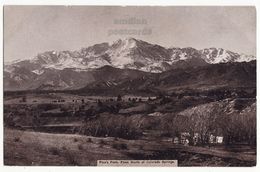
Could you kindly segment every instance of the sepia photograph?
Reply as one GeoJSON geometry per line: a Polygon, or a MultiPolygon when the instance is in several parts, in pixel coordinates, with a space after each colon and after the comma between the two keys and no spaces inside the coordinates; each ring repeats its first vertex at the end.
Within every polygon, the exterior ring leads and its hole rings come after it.
{"type": "Polygon", "coordinates": [[[256,8],[252,6],[86,6],[10,5],[4,5],[3,10],[3,111],[3,160],[5,166],[150,166],[185,167],[256,167],[256,8]]]}

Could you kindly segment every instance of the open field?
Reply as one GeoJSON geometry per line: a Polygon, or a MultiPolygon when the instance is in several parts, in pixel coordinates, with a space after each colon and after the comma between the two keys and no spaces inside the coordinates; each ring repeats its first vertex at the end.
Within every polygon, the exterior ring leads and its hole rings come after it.
{"type": "MultiPolygon", "coordinates": [[[[15,95],[9,96],[5,96],[5,104],[37,104],[50,103],[54,103],[56,101],[55,103],[61,104],[66,103],[81,103],[82,99],[83,100],[87,102],[95,102],[98,100],[104,100],[111,99],[115,100],[118,98],[114,96],[87,96],[71,94],[61,93],[49,93],[47,94],[26,94],[26,102],[23,102],[21,101],[24,96],[25,95],[19,95],[13,96],[15,95]],[[59,100],[63,100],[63,102],[58,102],[58,99],[59,100]]],[[[126,95],[128,96],[124,96],[122,99],[126,101],[130,98],[138,98],[136,99],[142,98],[143,100],[147,100],[148,98],[149,97],[145,97],[130,95],[126,95]]],[[[156,97],[152,97],[150,98],[154,98],[156,97]]]]}

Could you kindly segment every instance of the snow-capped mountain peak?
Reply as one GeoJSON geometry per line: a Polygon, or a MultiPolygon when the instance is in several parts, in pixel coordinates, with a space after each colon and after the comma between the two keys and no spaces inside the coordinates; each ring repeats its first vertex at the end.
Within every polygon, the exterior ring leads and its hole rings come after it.
{"type": "Polygon", "coordinates": [[[41,74],[44,69],[53,69],[62,70],[68,68],[72,68],[76,71],[89,70],[102,67],[107,65],[112,67],[124,69],[126,68],[139,70],[147,72],[162,72],[172,68],[172,65],[175,65],[179,62],[189,62],[189,65],[195,65],[208,63],[209,64],[233,62],[241,62],[245,61],[248,62],[257,59],[253,56],[250,56],[233,52],[220,48],[206,48],[201,50],[197,50],[191,47],[183,48],[166,48],[159,45],[153,44],[133,38],[126,38],[124,39],[120,39],[110,44],[108,43],[104,43],[96,44],[87,48],[83,48],[78,51],[49,51],[39,54],[31,59],[25,60],[21,60],[11,63],[5,65],[5,71],[10,73],[17,67],[19,68],[24,67],[38,75],[41,74]],[[197,60],[200,63],[196,63],[197,60]]]}
{"type": "MultiPolygon", "coordinates": [[[[111,78],[118,78],[114,74],[123,72],[122,78],[129,77],[129,75],[137,76],[143,71],[153,73],[160,73],[172,69],[190,69],[196,67],[206,66],[215,63],[240,62],[247,62],[257,59],[253,56],[250,56],[233,52],[220,48],[207,48],[202,50],[198,50],[191,47],[183,48],[168,48],[133,38],[128,38],[115,41],[111,44],[107,43],[102,43],[93,45],[86,48],[82,48],[77,51],[49,51],[36,55],[35,57],[24,60],[20,60],[9,63],[5,63],[4,70],[5,88],[13,90],[28,89],[74,89],[81,88],[88,83],[108,77],[107,75],[114,76],[111,78]],[[119,70],[121,69],[135,69],[133,70],[119,70]],[[98,70],[101,73],[97,75],[98,70]]],[[[106,87],[114,87],[113,80],[105,83],[106,87]]]]}

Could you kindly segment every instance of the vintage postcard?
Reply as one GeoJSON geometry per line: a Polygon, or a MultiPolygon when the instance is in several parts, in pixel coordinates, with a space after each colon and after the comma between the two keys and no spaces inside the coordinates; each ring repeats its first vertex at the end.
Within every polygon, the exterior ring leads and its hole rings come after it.
{"type": "Polygon", "coordinates": [[[5,5],[3,10],[4,66],[3,73],[4,95],[4,137],[4,166],[146,166],[153,167],[206,166],[215,167],[238,166],[249,167],[256,166],[256,8],[252,6],[75,6],[33,6],[5,5]]]}

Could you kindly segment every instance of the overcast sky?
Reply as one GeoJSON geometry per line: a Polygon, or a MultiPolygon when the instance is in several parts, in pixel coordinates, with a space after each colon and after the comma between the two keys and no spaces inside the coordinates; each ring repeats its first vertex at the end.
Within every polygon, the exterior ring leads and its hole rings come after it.
{"type": "Polygon", "coordinates": [[[113,7],[55,6],[4,6],[4,56],[6,61],[29,58],[45,51],[55,50],[59,51],[64,50],[79,50],[80,48],[103,42],[112,42],[120,38],[132,37],[168,47],[192,47],[199,49],[213,47],[224,48],[236,52],[254,55],[256,54],[256,13],[254,7],[113,7]]]}

